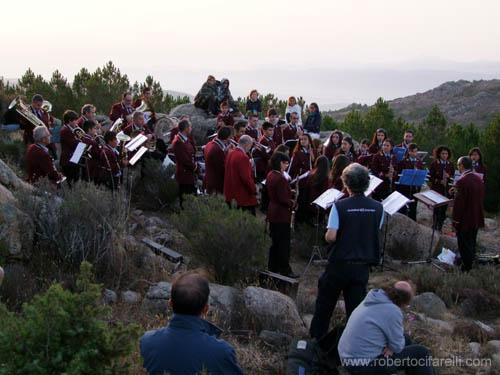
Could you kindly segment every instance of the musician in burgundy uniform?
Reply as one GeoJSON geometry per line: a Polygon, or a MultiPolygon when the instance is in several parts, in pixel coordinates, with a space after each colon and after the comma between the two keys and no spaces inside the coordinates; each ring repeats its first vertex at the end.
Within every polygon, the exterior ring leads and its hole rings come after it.
{"type": "Polygon", "coordinates": [[[143,101],[147,103],[148,103],[151,101],[152,97],[152,91],[151,87],[147,87],[146,85],[141,91],[141,96],[134,101],[133,104],[134,109],[140,107],[143,101]]]}
{"type": "MultiPolygon", "coordinates": [[[[28,109],[40,120],[41,120],[49,130],[52,127],[54,120],[52,116],[44,109],[42,107],[44,99],[40,94],[33,95],[31,104],[28,109]]],[[[20,128],[24,130],[23,137],[25,145],[28,145],[34,142],[33,134],[33,130],[35,125],[28,121],[23,117],[19,117],[20,128]]]]}
{"type": "Polygon", "coordinates": [[[301,188],[299,193],[298,204],[299,204],[296,215],[296,222],[308,222],[312,225],[315,224],[316,217],[320,219],[324,216],[324,211],[317,206],[316,206],[311,203],[315,200],[328,189],[330,184],[329,175],[330,163],[327,157],[322,155],[317,158],[313,169],[305,181],[305,189],[301,188]],[[321,210],[319,216],[317,210],[317,209],[321,210]]]}
{"type": "Polygon", "coordinates": [[[368,168],[370,167],[372,155],[369,153],[369,149],[370,143],[368,139],[362,139],[360,143],[359,152],[357,160],[357,164],[358,163],[368,168]]]}
{"type": "Polygon", "coordinates": [[[341,177],[344,170],[350,163],[349,159],[344,155],[338,155],[334,158],[331,169],[330,178],[331,187],[336,189],[342,192],[345,192],[343,181],[341,177]]]}
{"type": "Polygon", "coordinates": [[[116,133],[111,131],[107,131],[104,136],[105,145],[100,151],[99,165],[100,169],[99,174],[99,180],[112,190],[115,190],[119,188],[120,181],[123,174],[122,170],[128,165],[128,160],[124,155],[123,159],[117,149],[119,142],[116,136],[116,133]]]}
{"type": "Polygon", "coordinates": [[[132,116],[132,123],[124,128],[123,131],[126,135],[133,137],[137,136],[138,134],[142,134],[148,137],[148,139],[152,138],[153,134],[151,130],[145,121],[144,113],[139,111],[135,111],[132,116]]]}
{"type": "Polygon", "coordinates": [[[235,142],[235,146],[236,146],[241,136],[245,135],[246,123],[245,121],[238,121],[234,126],[234,132],[233,139],[235,142]]]}
{"type": "Polygon", "coordinates": [[[393,180],[396,177],[394,172],[397,165],[397,160],[392,151],[394,145],[392,139],[386,138],[383,142],[381,150],[377,154],[373,155],[370,169],[373,175],[377,176],[378,178],[382,179],[382,183],[377,187],[373,193],[373,199],[381,201],[391,194],[392,190],[393,180]]]}
{"type": "Polygon", "coordinates": [[[68,178],[68,185],[78,180],[80,176],[80,165],[70,162],[70,160],[73,155],[80,140],[77,136],[77,128],[78,130],[77,122],[79,117],[77,113],[71,110],[66,110],[63,115],[63,125],[60,132],[61,148],[61,153],[60,164],[63,174],[68,178]]]}
{"type": "Polygon", "coordinates": [[[369,147],[369,153],[373,155],[375,155],[379,153],[379,152],[382,148],[383,143],[387,137],[387,132],[382,128],[378,128],[373,135],[371,143],[369,147]]]}
{"type": "Polygon", "coordinates": [[[96,181],[99,165],[99,161],[101,150],[101,145],[96,141],[97,131],[97,125],[95,121],[87,120],[82,123],[82,128],[86,134],[82,137],[81,141],[87,145],[87,151],[82,168],[83,169],[81,174],[83,179],[86,181],[96,181]]]}
{"type": "Polygon", "coordinates": [[[324,154],[330,161],[337,155],[340,150],[343,138],[343,135],[341,131],[337,130],[336,130],[331,133],[328,142],[327,140],[327,144],[324,148],[324,154]]]}
{"type": "Polygon", "coordinates": [[[226,154],[228,150],[228,145],[231,134],[231,128],[227,127],[223,127],[218,132],[216,137],[205,145],[204,149],[205,173],[203,184],[205,191],[209,194],[223,194],[224,184],[225,162],[226,154]]]}
{"type": "Polygon", "coordinates": [[[176,164],[176,178],[179,188],[179,195],[181,208],[182,208],[183,198],[184,194],[196,194],[196,174],[198,167],[195,161],[195,148],[189,139],[192,129],[191,123],[187,120],[182,120],[178,124],[179,131],[174,140],[172,148],[175,156],[176,164]]]}
{"type": "Polygon", "coordinates": [[[472,158],[465,156],[459,158],[457,165],[459,171],[461,175],[454,188],[453,222],[453,226],[456,232],[458,246],[462,261],[462,271],[470,271],[475,258],[476,248],[476,241],[478,229],[484,227],[484,212],[483,208],[484,192],[484,184],[479,176],[473,172],[472,158]]]}
{"type": "MultiPolygon", "coordinates": [[[[404,157],[401,161],[397,163],[396,171],[397,177],[406,169],[412,169],[424,170],[424,164],[418,157],[418,146],[414,143],[410,143],[407,148],[407,151],[404,157]]],[[[413,186],[396,184],[396,190],[398,191],[409,199],[414,201],[408,204],[408,208],[403,207],[400,212],[406,215],[416,222],[417,208],[417,200],[413,198],[413,194],[418,193],[420,189],[413,186]]],[[[396,178],[399,180],[399,177],[396,178]]]]}
{"type": "Polygon", "coordinates": [[[94,105],[90,104],[86,104],[82,106],[81,111],[81,115],[77,122],[77,126],[82,127],[83,123],[86,121],[93,121],[97,123],[96,118],[95,120],[96,113],[96,109],[94,105]]]}
{"type": "Polygon", "coordinates": [[[250,159],[248,154],[253,146],[253,140],[249,135],[244,135],[240,137],[237,147],[229,152],[226,159],[224,182],[224,194],[226,202],[229,204],[235,200],[238,208],[248,211],[254,215],[256,214],[255,209],[257,202],[257,193],[250,159]]]}
{"type": "Polygon", "coordinates": [[[397,147],[401,147],[407,149],[408,149],[409,145],[413,143],[414,138],[414,134],[412,130],[410,129],[406,129],[408,130],[405,130],[402,143],[397,145],[397,147]]]}
{"type": "Polygon", "coordinates": [[[311,170],[314,164],[315,156],[315,152],[313,148],[312,140],[310,134],[305,133],[300,136],[299,141],[296,146],[292,154],[291,160],[291,164],[289,169],[289,173],[292,178],[311,170]]]}
{"type": "Polygon", "coordinates": [[[132,95],[129,91],[122,94],[122,101],[117,103],[113,104],[112,108],[111,108],[109,116],[111,121],[114,122],[121,117],[127,123],[127,117],[133,113],[134,111],[132,95]]]}
{"type": "Polygon", "coordinates": [[[298,139],[300,135],[304,133],[303,129],[301,125],[299,125],[299,120],[300,118],[298,113],[293,111],[290,115],[290,122],[283,130],[283,141],[284,143],[290,140],[294,140],[298,139]]]}
{"type": "Polygon", "coordinates": [[[268,267],[270,271],[290,277],[296,278],[299,276],[293,273],[289,263],[290,255],[291,225],[291,215],[294,204],[292,193],[289,183],[284,174],[289,165],[289,157],[282,153],[277,152],[272,155],[270,160],[271,170],[267,175],[266,180],[266,184],[269,197],[269,204],[267,212],[267,219],[269,223],[270,234],[272,242],[269,252],[269,258],[268,267]]]}
{"type": "Polygon", "coordinates": [[[338,153],[338,154],[342,154],[346,156],[350,161],[351,162],[355,162],[357,159],[357,155],[354,148],[354,144],[352,138],[350,137],[346,137],[344,138],[343,138],[341,143],[341,147],[338,153]]]}
{"type": "Polygon", "coordinates": [[[279,116],[278,112],[273,108],[272,108],[268,110],[267,114],[268,120],[274,127],[273,140],[275,145],[277,146],[283,143],[284,143],[283,138],[283,129],[286,125],[286,122],[280,119],[279,116]]]}
{"type": "Polygon", "coordinates": [[[254,141],[258,142],[261,136],[261,132],[258,126],[258,122],[259,118],[257,113],[249,112],[248,115],[248,123],[245,129],[245,134],[251,136],[254,140],[254,141]]]}
{"type": "Polygon", "coordinates": [[[258,143],[252,150],[252,157],[255,162],[256,173],[258,182],[262,181],[266,176],[269,170],[269,162],[270,158],[276,147],[273,138],[274,130],[274,126],[268,122],[264,122],[262,126],[262,132],[263,134],[258,143]],[[260,145],[265,147],[259,147],[260,145]]]}
{"type": "Polygon", "coordinates": [[[49,130],[44,126],[38,126],[33,129],[33,134],[34,143],[28,146],[26,157],[27,174],[28,176],[27,180],[31,183],[36,183],[41,178],[47,177],[54,184],[61,180],[62,176],[56,169],[52,158],[47,147],[51,143],[50,138],[51,136],[49,130]]]}
{"type": "Polygon", "coordinates": [[[230,111],[230,107],[227,101],[225,101],[220,104],[220,112],[217,116],[217,120],[216,121],[217,123],[222,122],[227,126],[234,126],[234,119],[233,115],[230,111]]]}
{"type": "MultiPolygon", "coordinates": [[[[449,190],[455,171],[453,164],[450,162],[451,154],[451,150],[445,146],[440,146],[434,149],[433,154],[434,159],[429,168],[429,184],[431,189],[449,198],[449,190]]],[[[439,207],[435,208],[435,228],[440,231],[446,218],[447,204],[439,207]]]]}
{"type": "Polygon", "coordinates": [[[472,161],[472,167],[474,172],[483,176],[482,177],[483,182],[487,181],[486,180],[486,175],[487,169],[484,163],[483,162],[481,150],[477,147],[475,147],[470,150],[468,154],[472,161]]]}

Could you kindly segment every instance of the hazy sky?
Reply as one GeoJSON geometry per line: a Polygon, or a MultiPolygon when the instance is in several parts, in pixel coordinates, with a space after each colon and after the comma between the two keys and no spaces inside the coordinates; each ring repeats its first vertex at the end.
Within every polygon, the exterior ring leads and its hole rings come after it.
{"type": "MultiPolygon", "coordinates": [[[[186,0],[168,1],[50,0],[45,2],[26,0],[21,2],[7,1],[2,3],[2,43],[0,63],[0,76],[11,78],[20,76],[28,67],[47,77],[57,68],[69,79],[83,66],[91,70],[111,60],[134,80],[142,80],[150,72],[167,88],[194,94],[208,73],[220,72],[223,76],[246,72],[247,81],[261,70],[288,71],[291,80],[297,80],[297,89],[309,87],[298,74],[294,78],[294,71],[322,70],[423,69],[470,72],[492,78],[476,66],[487,62],[494,73],[500,73],[495,67],[500,58],[499,0],[313,0],[307,1],[283,0],[204,0],[200,1],[186,0]],[[475,67],[469,70],[466,65],[455,64],[472,63],[475,67]]],[[[330,100],[355,100],[357,96],[320,93],[314,97],[330,100]]],[[[286,88],[273,86],[272,74],[259,90],[283,93],[286,88]]],[[[233,80],[232,85],[239,95],[254,87],[243,87],[233,80]]]]}

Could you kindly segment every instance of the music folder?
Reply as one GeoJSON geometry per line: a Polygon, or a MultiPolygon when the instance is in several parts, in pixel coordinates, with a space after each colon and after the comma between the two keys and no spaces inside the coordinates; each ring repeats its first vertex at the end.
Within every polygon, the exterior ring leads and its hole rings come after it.
{"type": "Polygon", "coordinates": [[[86,144],[81,142],[79,142],[70,160],[70,162],[75,164],[79,164],[80,160],[84,153],[86,148],[86,144]]]}
{"type": "Polygon", "coordinates": [[[370,180],[368,189],[364,192],[365,196],[368,196],[373,193],[373,192],[383,181],[379,178],[373,175],[370,175],[370,180]]]}
{"type": "Polygon", "coordinates": [[[344,196],[344,193],[336,189],[332,188],[331,188],[327,190],[322,194],[315,200],[312,203],[326,210],[327,209],[333,205],[333,203],[344,196]]]}
{"type": "Polygon", "coordinates": [[[394,155],[396,156],[396,160],[399,162],[403,159],[406,152],[406,148],[402,147],[394,147],[393,150],[394,155]]]}
{"type": "Polygon", "coordinates": [[[144,154],[148,149],[146,147],[142,146],[135,154],[131,159],[130,158],[129,164],[133,166],[144,154]]]}
{"type": "Polygon", "coordinates": [[[396,191],[394,191],[394,192],[381,202],[383,206],[384,211],[388,213],[391,216],[398,211],[404,206],[411,201],[410,200],[402,194],[396,191]]]}
{"type": "Polygon", "coordinates": [[[125,146],[126,149],[131,152],[134,151],[147,141],[147,137],[145,135],[141,134],[139,134],[127,143],[125,146]]]}
{"type": "Polygon", "coordinates": [[[428,171],[427,170],[409,169],[404,169],[401,174],[401,175],[397,184],[402,185],[418,187],[421,187],[425,182],[428,171]]]}

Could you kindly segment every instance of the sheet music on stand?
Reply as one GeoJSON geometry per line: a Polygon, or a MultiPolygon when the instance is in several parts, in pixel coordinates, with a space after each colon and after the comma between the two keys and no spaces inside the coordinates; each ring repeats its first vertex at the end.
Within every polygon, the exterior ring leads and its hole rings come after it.
{"type": "Polygon", "coordinates": [[[141,134],[140,134],[128,142],[125,146],[126,149],[131,152],[136,150],[137,149],[143,144],[147,141],[147,137],[145,135],[141,134]]]}
{"type": "Polygon", "coordinates": [[[444,196],[433,190],[428,190],[428,191],[417,193],[412,196],[417,199],[426,205],[431,208],[438,207],[447,204],[453,200],[451,200],[444,196]]]}
{"type": "Polygon", "coordinates": [[[144,154],[148,149],[146,147],[142,146],[135,154],[131,159],[130,158],[129,164],[133,166],[144,154]]]}
{"type": "Polygon", "coordinates": [[[79,142],[70,160],[70,162],[75,164],[79,164],[80,160],[84,153],[86,148],[86,144],[81,142],[79,142]]]}
{"type": "Polygon", "coordinates": [[[368,196],[373,193],[373,192],[382,182],[383,181],[379,178],[373,175],[370,175],[370,180],[368,189],[364,192],[365,196],[368,196]]]}
{"type": "Polygon", "coordinates": [[[411,186],[420,187],[424,184],[427,176],[428,170],[410,169],[404,169],[401,174],[398,182],[396,183],[399,185],[411,186]]]}
{"type": "Polygon", "coordinates": [[[331,188],[327,190],[322,194],[315,200],[312,203],[326,210],[327,209],[333,205],[333,203],[344,196],[344,193],[336,189],[332,188],[331,188]]]}
{"type": "Polygon", "coordinates": [[[410,200],[402,194],[396,191],[394,191],[394,192],[381,202],[383,206],[385,212],[386,212],[391,216],[397,212],[404,206],[408,203],[410,202],[410,200]]]}

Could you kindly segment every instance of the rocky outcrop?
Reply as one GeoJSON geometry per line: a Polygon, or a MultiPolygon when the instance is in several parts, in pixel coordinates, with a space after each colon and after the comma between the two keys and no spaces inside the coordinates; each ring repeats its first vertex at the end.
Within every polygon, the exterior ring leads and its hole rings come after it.
{"type": "Polygon", "coordinates": [[[447,311],[445,303],[435,294],[430,292],[426,292],[421,294],[414,297],[411,303],[411,307],[415,310],[422,313],[431,318],[438,319],[442,319],[447,311]]]}
{"type": "Polygon", "coordinates": [[[209,118],[205,112],[205,111],[195,107],[193,104],[182,104],[172,109],[169,115],[175,117],[179,118],[182,116],[189,116],[191,122],[193,127],[192,133],[194,138],[197,145],[202,145],[206,143],[207,132],[209,135],[215,131],[216,123],[216,118],[209,118]]]}

